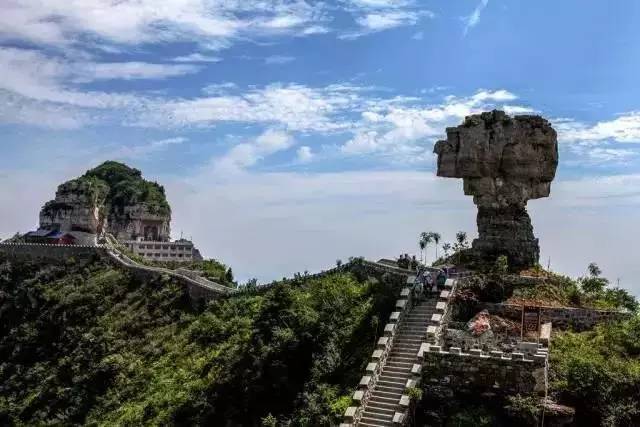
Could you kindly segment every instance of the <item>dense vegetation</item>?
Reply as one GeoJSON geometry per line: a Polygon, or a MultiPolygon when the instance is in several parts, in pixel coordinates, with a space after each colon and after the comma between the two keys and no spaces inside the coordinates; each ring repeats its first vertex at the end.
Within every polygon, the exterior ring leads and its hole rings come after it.
{"type": "Polygon", "coordinates": [[[579,333],[566,332],[555,337],[551,349],[551,392],[560,401],[576,408],[576,425],[633,426],[640,425],[640,315],[627,321],[600,326],[591,331],[579,333]]]}
{"type": "Polygon", "coordinates": [[[548,271],[539,267],[522,273],[529,277],[533,276],[537,279],[527,280],[515,275],[504,274],[505,269],[498,265],[494,266],[494,270],[484,274],[478,274],[468,279],[460,286],[457,298],[458,303],[466,303],[470,309],[474,309],[473,303],[478,301],[520,303],[525,300],[529,304],[548,306],[588,307],[597,309],[628,310],[635,313],[639,307],[637,300],[625,289],[618,287],[611,287],[608,280],[604,278],[596,264],[592,263],[588,267],[589,272],[586,276],[575,279],[548,271]]]}
{"type": "Polygon", "coordinates": [[[0,425],[86,424],[151,425],[184,424],[218,425],[223,421],[238,425],[282,424],[323,426],[337,422],[374,346],[380,318],[387,317],[402,282],[398,277],[365,271],[357,262],[347,265],[342,271],[315,278],[300,277],[262,287],[246,286],[234,296],[197,309],[192,307],[183,288],[166,278],[144,283],[97,261],[84,266],[76,265],[48,266],[3,262],[0,267],[0,425]]]}

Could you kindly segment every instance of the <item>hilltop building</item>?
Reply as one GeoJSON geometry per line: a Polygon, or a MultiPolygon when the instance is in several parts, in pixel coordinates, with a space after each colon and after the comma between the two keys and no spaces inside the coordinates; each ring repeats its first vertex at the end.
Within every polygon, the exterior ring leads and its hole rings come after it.
{"type": "Polygon", "coordinates": [[[129,240],[120,242],[135,254],[142,257],[147,260],[165,262],[169,261],[178,262],[186,262],[203,260],[200,254],[191,241],[184,239],[180,239],[174,242],[164,241],[152,241],[139,239],[141,240],[129,240]]]}

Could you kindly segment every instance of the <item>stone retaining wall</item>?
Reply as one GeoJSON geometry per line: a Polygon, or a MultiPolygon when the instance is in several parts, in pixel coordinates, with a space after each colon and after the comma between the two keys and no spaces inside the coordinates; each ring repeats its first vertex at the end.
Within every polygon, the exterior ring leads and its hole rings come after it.
{"type": "Polygon", "coordinates": [[[504,353],[500,351],[494,351],[487,353],[477,350],[471,350],[465,353],[459,348],[452,347],[445,351],[439,346],[425,346],[421,351],[420,355],[423,359],[423,385],[426,389],[430,386],[447,387],[456,392],[492,391],[511,395],[519,393],[521,394],[544,393],[547,361],[547,353],[541,350],[538,354],[530,355],[523,353],[504,353]]]}
{"type": "Polygon", "coordinates": [[[68,245],[39,244],[33,243],[0,243],[0,255],[9,259],[17,259],[27,261],[64,262],[72,258],[77,261],[88,261],[95,257],[103,254],[105,250],[102,246],[68,245]]]}
{"type": "MultiPolygon", "coordinates": [[[[541,323],[552,322],[554,329],[572,329],[581,331],[593,328],[597,324],[627,319],[632,316],[631,312],[591,309],[587,308],[557,307],[541,307],[541,323]]],[[[521,319],[522,306],[514,304],[494,303],[482,303],[477,310],[487,309],[490,313],[504,317],[516,319],[521,319]]]]}

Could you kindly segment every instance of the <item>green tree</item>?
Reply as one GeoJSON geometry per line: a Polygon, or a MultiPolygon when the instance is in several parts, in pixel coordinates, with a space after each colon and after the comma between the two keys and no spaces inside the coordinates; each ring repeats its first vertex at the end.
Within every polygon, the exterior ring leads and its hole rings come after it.
{"type": "Polygon", "coordinates": [[[438,257],[438,245],[441,239],[441,235],[439,233],[435,232],[431,232],[430,234],[435,245],[436,255],[436,260],[438,257]]]}
{"type": "Polygon", "coordinates": [[[452,246],[451,244],[447,242],[442,245],[442,250],[443,248],[445,258],[448,258],[449,254],[450,249],[451,251],[452,246]]]}
{"type": "Polygon", "coordinates": [[[588,265],[587,269],[590,276],[584,277],[580,279],[580,283],[583,291],[588,294],[597,295],[602,294],[604,290],[609,283],[608,279],[601,277],[600,276],[602,272],[598,265],[594,261],[588,265]]]}
{"type": "Polygon", "coordinates": [[[420,257],[421,262],[424,262],[424,251],[427,245],[421,234],[419,238],[418,245],[419,245],[421,258],[420,257]]]}
{"type": "Polygon", "coordinates": [[[433,238],[433,237],[431,232],[422,232],[420,235],[420,241],[423,243],[424,247],[424,262],[426,265],[427,261],[427,253],[428,245],[432,242],[433,238]]]}
{"type": "Polygon", "coordinates": [[[234,280],[233,272],[231,267],[229,267],[226,272],[225,275],[225,279],[227,283],[232,283],[234,280]]]}

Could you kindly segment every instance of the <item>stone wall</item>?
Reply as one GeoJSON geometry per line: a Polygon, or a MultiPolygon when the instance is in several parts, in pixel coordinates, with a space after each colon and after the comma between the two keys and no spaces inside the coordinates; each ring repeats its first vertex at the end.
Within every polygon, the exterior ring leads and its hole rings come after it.
{"type": "Polygon", "coordinates": [[[456,392],[480,392],[489,390],[507,395],[520,394],[544,393],[545,385],[547,355],[544,351],[533,355],[528,355],[524,353],[505,353],[498,351],[486,353],[479,350],[471,350],[467,353],[453,347],[446,352],[439,346],[428,346],[422,354],[423,360],[423,387],[428,389],[430,386],[447,387],[456,392]]]}
{"type": "MultiPolygon", "coordinates": [[[[581,331],[593,328],[597,324],[627,319],[633,315],[629,312],[608,310],[602,310],[586,308],[558,307],[541,307],[541,323],[552,322],[554,329],[572,329],[581,331]]],[[[490,313],[504,317],[516,319],[521,318],[521,312],[522,308],[520,305],[499,303],[482,303],[478,310],[487,309],[490,313]]]]}
{"type": "Polygon", "coordinates": [[[97,246],[69,245],[36,244],[20,243],[0,243],[0,256],[10,259],[17,259],[25,261],[64,262],[72,258],[77,261],[88,261],[100,255],[104,252],[104,248],[97,246]]]}

